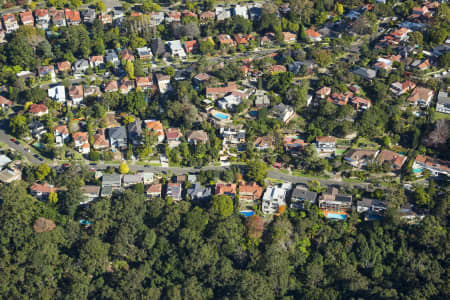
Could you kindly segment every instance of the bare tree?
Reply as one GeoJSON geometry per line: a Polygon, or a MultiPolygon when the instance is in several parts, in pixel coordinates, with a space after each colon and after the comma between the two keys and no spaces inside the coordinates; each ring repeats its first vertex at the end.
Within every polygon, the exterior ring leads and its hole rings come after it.
{"type": "Polygon", "coordinates": [[[435,127],[433,131],[431,131],[425,141],[426,145],[432,147],[437,147],[445,143],[446,143],[447,140],[449,136],[449,128],[447,122],[444,120],[438,120],[435,125],[435,127]]]}

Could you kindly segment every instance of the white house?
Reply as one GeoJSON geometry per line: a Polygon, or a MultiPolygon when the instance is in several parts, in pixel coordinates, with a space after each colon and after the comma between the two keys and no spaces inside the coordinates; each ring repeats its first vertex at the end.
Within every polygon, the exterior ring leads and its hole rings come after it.
{"type": "Polygon", "coordinates": [[[232,94],[229,94],[218,101],[218,105],[221,109],[225,110],[229,110],[240,104],[241,104],[242,101],[240,97],[236,95],[232,94]]]}
{"type": "Polygon", "coordinates": [[[62,85],[57,85],[59,86],[55,86],[48,89],[48,97],[58,102],[59,103],[64,103],[66,102],[65,87],[62,85]]]}
{"type": "Polygon", "coordinates": [[[181,59],[185,59],[186,58],[186,54],[184,49],[182,45],[180,40],[176,40],[172,41],[168,41],[167,43],[169,47],[171,53],[173,57],[177,57],[181,59]]]}
{"type": "Polygon", "coordinates": [[[271,214],[279,212],[280,206],[286,206],[286,196],[289,190],[290,191],[292,187],[292,183],[284,183],[280,186],[269,186],[266,190],[263,196],[262,203],[262,212],[265,214],[271,214]]]}

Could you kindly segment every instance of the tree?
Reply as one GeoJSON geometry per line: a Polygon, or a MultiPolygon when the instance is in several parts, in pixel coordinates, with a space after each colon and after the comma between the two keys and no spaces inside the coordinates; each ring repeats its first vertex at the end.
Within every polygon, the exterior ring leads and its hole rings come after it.
{"type": "Polygon", "coordinates": [[[317,62],[321,67],[325,67],[329,65],[332,61],[332,57],[330,53],[326,50],[321,49],[321,50],[314,52],[313,55],[317,62]]]}
{"type": "Polygon", "coordinates": [[[246,221],[246,225],[249,237],[254,238],[252,239],[257,239],[261,237],[264,230],[264,222],[262,218],[256,215],[251,215],[253,216],[248,217],[246,221]]]}
{"type": "Polygon", "coordinates": [[[122,174],[127,174],[129,173],[129,169],[128,165],[124,162],[122,162],[119,167],[119,173],[122,174]]]}
{"type": "Polygon", "coordinates": [[[249,181],[253,181],[257,182],[262,185],[263,184],[268,172],[268,168],[265,162],[261,160],[256,160],[249,162],[247,165],[247,169],[246,176],[249,181]]]}
{"type": "Polygon", "coordinates": [[[165,72],[168,76],[173,77],[175,75],[175,71],[173,67],[170,66],[166,68],[165,71],[165,72]]]}
{"type": "Polygon", "coordinates": [[[49,203],[54,204],[56,204],[58,201],[58,196],[56,192],[50,192],[48,199],[49,203]]]}
{"type": "Polygon", "coordinates": [[[223,195],[215,195],[212,197],[211,204],[211,209],[213,213],[217,214],[222,217],[225,218],[229,217],[233,212],[233,201],[230,196],[221,194],[223,195]]]}
{"type": "Polygon", "coordinates": [[[38,179],[39,180],[43,180],[50,174],[51,170],[51,169],[48,164],[44,164],[46,163],[42,164],[41,164],[36,171],[36,176],[38,179]]]}
{"type": "Polygon", "coordinates": [[[9,125],[12,136],[13,135],[19,138],[23,137],[27,135],[28,135],[29,131],[28,123],[26,117],[20,114],[18,114],[12,118],[11,119],[9,125]]]}
{"type": "Polygon", "coordinates": [[[340,17],[343,14],[344,10],[343,5],[339,3],[336,3],[334,9],[334,10],[340,17]]]}
{"type": "Polygon", "coordinates": [[[443,53],[439,58],[439,65],[444,68],[448,68],[450,65],[450,52],[446,51],[448,52],[443,53]]]}
{"type": "Polygon", "coordinates": [[[132,62],[128,60],[127,60],[125,64],[125,69],[127,73],[128,78],[132,79],[136,78],[134,76],[134,66],[133,62],[132,62]]]}
{"type": "Polygon", "coordinates": [[[103,1],[98,1],[96,5],[97,10],[100,12],[104,12],[106,9],[106,7],[103,1]]]}

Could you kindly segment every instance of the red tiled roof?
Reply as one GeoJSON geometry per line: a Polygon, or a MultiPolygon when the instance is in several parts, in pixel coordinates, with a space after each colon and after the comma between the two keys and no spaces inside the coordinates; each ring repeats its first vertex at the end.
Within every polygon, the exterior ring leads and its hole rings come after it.
{"type": "Polygon", "coordinates": [[[46,105],[44,104],[31,104],[28,111],[33,114],[37,114],[46,112],[48,109],[46,105]]]}
{"type": "Polygon", "coordinates": [[[317,142],[326,143],[336,143],[336,138],[332,136],[317,136],[316,139],[317,142]]]}
{"type": "Polygon", "coordinates": [[[313,38],[316,38],[321,36],[321,34],[311,29],[309,29],[305,31],[306,35],[313,38]]]}

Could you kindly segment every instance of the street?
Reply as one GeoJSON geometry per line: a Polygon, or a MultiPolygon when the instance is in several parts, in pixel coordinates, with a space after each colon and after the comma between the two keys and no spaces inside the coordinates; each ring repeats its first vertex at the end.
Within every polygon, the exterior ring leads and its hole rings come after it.
{"type": "Polygon", "coordinates": [[[7,145],[8,147],[13,149],[17,151],[23,155],[26,159],[32,163],[36,164],[40,164],[41,162],[35,157],[34,157],[32,152],[27,152],[25,151],[25,147],[21,144],[16,144],[15,142],[11,141],[11,136],[7,134],[8,128],[8,120],[0,120],[0,142],[1,142],[7,145]]]}

